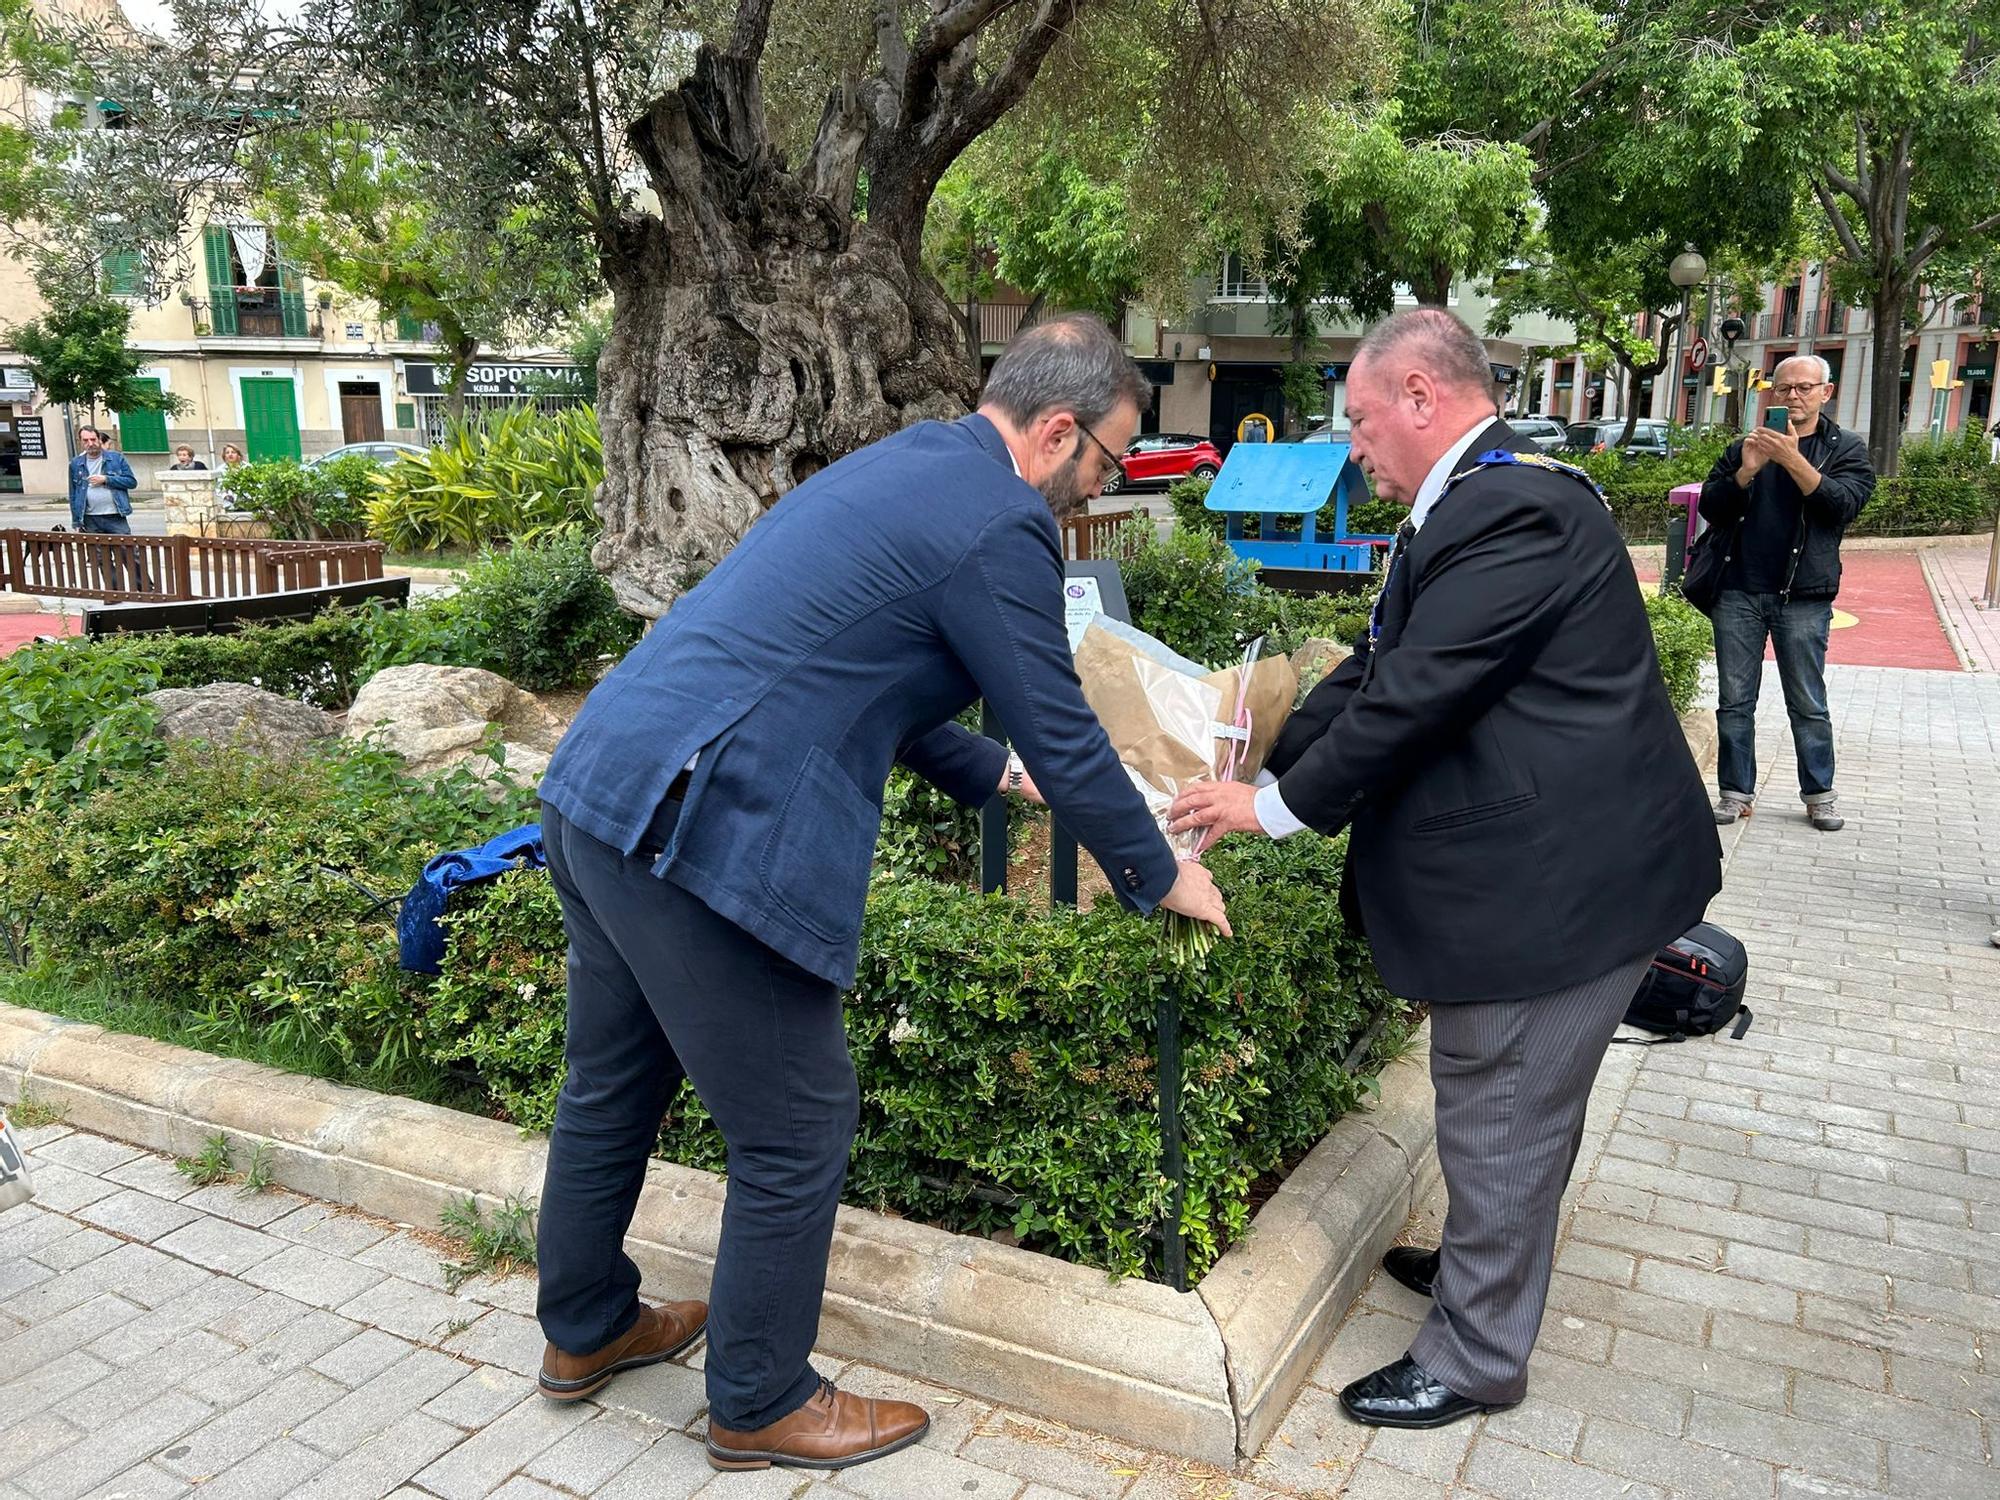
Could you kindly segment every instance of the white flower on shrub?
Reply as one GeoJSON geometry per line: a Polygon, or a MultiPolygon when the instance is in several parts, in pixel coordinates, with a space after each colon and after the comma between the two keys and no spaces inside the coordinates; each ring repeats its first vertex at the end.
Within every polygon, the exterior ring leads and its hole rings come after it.
{"type": "Polygon", "coordinates": [[[533,981],[524,981],[517,988],[517,993],[520,999],[525,1002],[530,1002],[534,1000],[538,992],[538,986],[533,981]]]}
{"type": "Polygon", "coordinates": [[[899,1044],[917,1037],[921,1034],[918,1029],[906,1016],[899,1018],[889,1033],[889,1041],[893,1044],[899,1044]]]}

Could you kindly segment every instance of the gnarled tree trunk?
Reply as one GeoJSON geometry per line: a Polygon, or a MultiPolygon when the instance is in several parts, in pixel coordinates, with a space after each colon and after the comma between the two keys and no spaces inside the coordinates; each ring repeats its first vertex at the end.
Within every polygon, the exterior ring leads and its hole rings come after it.
{"type": "Polygon", "coordinates": [[[653,618],[729,551],[761,514],[820,467],[917,420],[961,416],[976,399],[977,375],[945,296],[885,233],[853,218],[839,184],[852,182],[851,163],[816,159],[800,172],[789,171],[766,137],[754,64],[705,51],[694,75],[634,127],[633,138],[662,203],[661,217],[628,217],[604,267],[615,296],[613,326],[601,357],[599,413],[607,474],[597,502],[606,527],[594,557],[626,609],[653,618]]]}

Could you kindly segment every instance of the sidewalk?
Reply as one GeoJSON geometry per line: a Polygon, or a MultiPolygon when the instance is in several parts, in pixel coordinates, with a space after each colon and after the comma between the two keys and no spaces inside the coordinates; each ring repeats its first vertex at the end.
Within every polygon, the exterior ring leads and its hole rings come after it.
{"type": "MultiPolygon", "coordinates": [[[[1765,800],[1734,840],[1727,887],[1713,914],[1751,946],[1756,1024],[1746,1041],[1614,1049],[1598,1086],[1528,1400],[1516,1410],[1429,1434],[1372,1432],[1344,1421],[1333,1392],[1404,1349],[1424,1304],[1379,1277],[1322,1358],[1276,1439],[1234,1476],[932,1391],[933,1434],[918,1449],[829,1477],[799,1470],[715,1476],[701,1456],[702,1388],[694,1369],[672,1364],[619,1377],[602,1402],[552,1408],[528,1387],[540,1348],[529,1280],[481,1281],[446,1295],[432,1238],[289,1196],[192,1188],[162,1159],[54,1125],[29,1135],[41,1199],[0,1217],[0,1500],[175,1496],[631,1497],[720,1500],[1272,1500],[1807,1500],[1989,1500],[2000,1493],[1994,1453],[2000,1394],[2000,958],[1985,937],[2000,920],[2000,676],[1836,666],[1830,676],[1849,828],[1839,836],[1812,833],[1787,792],[1792,766],[1775,678],[1767,676],[1760,728],[1765,800]]],[[[898,1377],[827,1361],[822,1369],[862,1393],[911,1391],[898,1377]]]]}
{"type": "Polygon", "coordinates": [[[1978,601],[1984,599],[1992,538],[1982,537],[1922,552],[1921,560],[1947,630],[1960,654],[1967,660],[1969,671],[2000,672],[2000,608],[1982,609],[1978,601]]]}

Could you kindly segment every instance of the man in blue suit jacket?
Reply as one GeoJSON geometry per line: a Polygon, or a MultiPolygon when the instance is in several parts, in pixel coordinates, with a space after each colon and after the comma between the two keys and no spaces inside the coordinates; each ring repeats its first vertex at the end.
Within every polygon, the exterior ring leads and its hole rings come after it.
{"type": "Polygon", "coordinates": [[[1098,492],[1132,435],[1150,388],[1100,322],[1069,316],[1023,334],[994,367],[979,412],[956,423],[925,422],[828,467],[779,503],[592,693],[543,780],[545,847],[570,942],[566,1063],[541,1205],[539,1317],[549,1340],[539,1386],[558,1401],[588,1396],[620,1370],[670,1357],[708,1329],[709,1459],[717,1468],[844,1467],[915,1443],[929,1423],[921,1408],[840,1393],[810,1368],[834,1217],[858,1114],[858,1089],[842,1023],[841,991],[852,983],[885,779],[898,761],[970,806],[1010,787],[1047,801],[1138,911],[1164,906],[1228,927],[1207,872],[1177,861],[1082,696],[1067,645],[1057,518],[1098,492]],[[622,1248],[663,1111],[684,1076],[716,1120],[729,1148],[729,1184],[709,1309],[699,1302],[641,1306],[638,1271],[622,1248]],[[1021,756],[952,722],[980,696],[997,710],[1021,756]]]}

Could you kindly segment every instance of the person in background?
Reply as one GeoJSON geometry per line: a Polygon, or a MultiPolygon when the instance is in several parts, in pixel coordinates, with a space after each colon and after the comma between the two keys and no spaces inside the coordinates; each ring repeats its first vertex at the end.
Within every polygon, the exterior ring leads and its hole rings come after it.
{"type": "MultiPolygon", "coordinates": [[[[106,444],[102,429],[88,423],[77,430],[82,450],[69,465],[69,496],[72,525],[77,532],[124,536],[131,536],[129,493],[137,483],[126,457],[106,444]]],[[[97,559],[101,584],[109,592],[121,592],[128,588],[123,563],[115,548],[95,548],[104,555],[97,559]]],[[[143,588],[143,575],[136,572],[130,587],[143,588]]]]}
{"type": "Polygon", "coordinates": [[[246,460],[242,449],[234,443],[224,443],[221,454],[221,461],[224,469],[233,469],[243,465],[246,460]]]}
{"type": "Polygon", "coordinates": [[[183,443],[174,448],[174,462],[168,466],[167,472],[183,472],[206,471],[208,467],[206,463],[196,458],[190,445],[183,443]]]}
{"type": "Polygon", "coordinates": [[[1821,410],[1834,393],[1829,365],[1818,355],[1798,355],[1779,363],[1772,388],[1788,419],[1785,430],[1760,425],[1723,452],[1702,487],[1699,512],[1711,527],[1736,529],[1713,618],[1719,691],[1716,823],[1728,825],[1752,814],[1757,784],[1754,725],[1766,640],[1772,643],[1794,743],[1801,794],[1812,827],[1830,833],[1845,826],[1834,792],[1835,750],[1824,677],[1833,607],[1840,583],[1842,537],[1873,493],[1876,481],[1862,436],[1840,429],[1821,410]]]}

